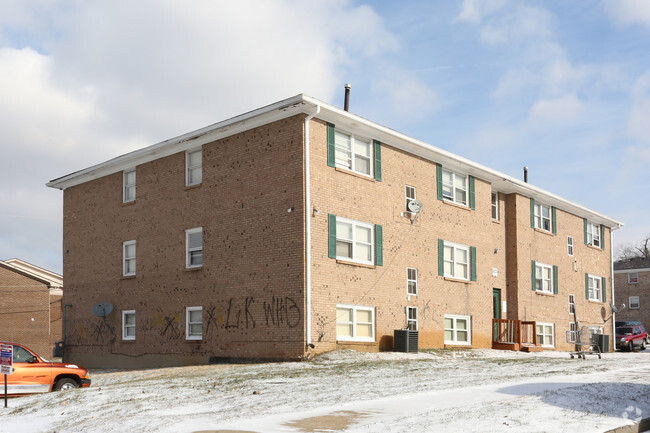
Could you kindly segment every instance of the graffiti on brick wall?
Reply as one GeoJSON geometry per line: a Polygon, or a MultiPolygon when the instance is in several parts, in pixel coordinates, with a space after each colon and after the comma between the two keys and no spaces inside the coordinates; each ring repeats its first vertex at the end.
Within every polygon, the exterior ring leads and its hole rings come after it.
{"type": "MultiPolygon", "coordinates": [[[[299,306],[293,299],[287,296],[281,297],[272,296],[270,300],[265,300],[261,302],[253,297],[247,297],[240,301],[230,298],[223,316],[219,315],[219,323],[222,323],[225,329],[254,329],[258,327],[274,328],[279,328],[283,327],[294,328],[301,322],[302,314],[299,306]]],[[[220,314],[221,309],[217,310],[220,314]]]]}
{"type": "Polygon", "coordinates": [[[115,328],[109,325],[108,321],[103,318],[94,317],[88,319],[76,320],[73,326],[70,327],[66,339],[66,344],[79,344],[83,342],[87,343],[89,342],[94,345],[102,345],[114,343],[116,338],[115,332],[115,328]]]}

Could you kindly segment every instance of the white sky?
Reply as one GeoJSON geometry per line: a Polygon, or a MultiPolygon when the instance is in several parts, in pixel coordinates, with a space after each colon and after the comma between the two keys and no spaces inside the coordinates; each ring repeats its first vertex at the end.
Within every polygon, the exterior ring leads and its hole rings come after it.
{"type": "Polygon", "coordinates": [[[221,1],[197,0],[191,2],[151,0],[127,1],[0,0],[0,145],[2,152],[0,179],[0,261],[15,257],[61,273],[62,192],[44,186],[48,181],[114,157],[300,93],[342,106],[344,83],[352,83],[351,112],[521,179],[523,166],[529,166],[529,182],[626,223],[615,235],[615,244],[636,242],[649,233],[650,139],[650,2],[642,0],[530,1],[500,0],[431,1],[263,0],[221,1]]]}

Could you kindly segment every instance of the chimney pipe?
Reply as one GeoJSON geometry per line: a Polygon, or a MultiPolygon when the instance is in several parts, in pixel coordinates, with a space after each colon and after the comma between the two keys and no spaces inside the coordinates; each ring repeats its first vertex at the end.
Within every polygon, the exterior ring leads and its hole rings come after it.
{"type": "Polygon", "coordinates": [[[345,87],[344,111],[349,111],[349,102],[351,85],[350,84],[346,84],[345,87]]]}
{"type": "Polygon", "coordinates": [[[527,183],[528,183],[528,167],[526,166],[523,168],[524,172],[524,182],[527,183]]]}

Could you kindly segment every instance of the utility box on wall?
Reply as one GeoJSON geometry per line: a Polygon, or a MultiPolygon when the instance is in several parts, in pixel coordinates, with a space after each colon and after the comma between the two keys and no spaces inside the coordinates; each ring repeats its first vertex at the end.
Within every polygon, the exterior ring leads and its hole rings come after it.
{"type": "Polygon", "coordinates": [[[414,330],[403,329],[401,330],[394,330],[394,352],[407,352],[418,353],[418,331],[414,330]]]}

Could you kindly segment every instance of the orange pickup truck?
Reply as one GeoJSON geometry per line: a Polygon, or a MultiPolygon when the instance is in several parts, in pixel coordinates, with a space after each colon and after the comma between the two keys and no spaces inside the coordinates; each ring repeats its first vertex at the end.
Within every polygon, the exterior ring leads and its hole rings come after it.
{"type": "MultiPolygon", "coordinates": [[[[71,389],[90,386],[91,380],[88,375],[88,370],[80,366],[65,363],[51,362],[42,358],[25,346],[19,344],[7,342],[0,342],[1,345],[13,345],[13,373],[7,375],[7,395],[21,395],[71,389]]],[[[0,377],[0,394],[4,394],[4,379],[0,377]]]]}

